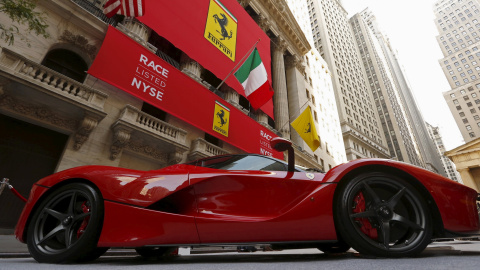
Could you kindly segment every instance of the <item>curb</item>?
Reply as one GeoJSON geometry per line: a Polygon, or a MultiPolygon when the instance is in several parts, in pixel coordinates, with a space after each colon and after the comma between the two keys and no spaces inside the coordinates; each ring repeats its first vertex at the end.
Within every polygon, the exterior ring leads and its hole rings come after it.
{"type": "Polygon", "coordinates": [[[29,258],[31,257],[30,253],[0,253],[0,259],[9,258],[29,258]]]}
{"type": "MultiPolygon", "coordinates": [[[[138,254],[133,250],[134,251],[126,250],[109,250],[103,255],[101,256],[138,256],[138,254]]],[[[31,258],[32,256],[27,252],[18,253],[10,252],[3,252],[5,253],[0,253],[0,259],[11,258],[31,258]]]]}

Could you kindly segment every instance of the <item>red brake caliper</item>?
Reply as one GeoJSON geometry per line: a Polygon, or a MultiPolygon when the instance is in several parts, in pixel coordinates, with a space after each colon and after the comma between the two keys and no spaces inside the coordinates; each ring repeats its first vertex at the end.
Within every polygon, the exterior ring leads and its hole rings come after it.
{"type": "MultiPolygon", "coordinates": [[[[87,227],[90,217],[90,215],[86,217],[85,217],[80,226],[78,230],[77,231],[77,239],[81,237],[81,234],[82,236],[84,232],[86,227],[87,227]]],[[[90,212],[90,207],[85,204],[88,202],[84,202],[81,206],[83,213],[87,213],[90,212]]]]}
{"type": "MultiPolygon", "coordinates": [[[[361,226],[361,231],[366,235],[372,239],[377,240],[378,236],[377,229],[373,227],[368,219],[369,218],[355,218],[355,219],[361,226]]],[[[365,201],[365,199],[362,192],[359,192],[355,198],[354,200],[355,206],[353,210],[353,213],[358,213],[365,212],[366,208],[365,201]]]]}

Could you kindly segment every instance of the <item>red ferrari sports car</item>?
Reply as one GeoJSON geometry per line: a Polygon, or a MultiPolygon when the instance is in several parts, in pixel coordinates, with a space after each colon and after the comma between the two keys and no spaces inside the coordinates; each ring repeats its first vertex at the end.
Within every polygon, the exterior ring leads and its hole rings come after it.
{"type": "Polygon", "coordinates": [[[433,239],[479,236],[479,220],[476,204],[478,194],[474,190],[426,170],[400,162],[378,159],[361,159],[337,166],[326,173],[312,172],[294,167],[294,154],[290,141],[275,137],[270,144],[277,151],[288,151],[289,163],[261,155],[228,155],[206,158],[189,163],[170,166],[160,170],[146,171],[100,166],[84,166],[63,171],[39,180],[33,187],[15,231],[16,237],[27,244],[30,252],[37,261],[55,263],[86,261],[96,259],[111,247],[135,248],[141,256],[161,256],[168,248],[187,246],[268,244],[281,249],[315,247],[326,252],[344,252],[351,247],[361,253],[377,256],[399,257],[420,254],[433,239]]]}

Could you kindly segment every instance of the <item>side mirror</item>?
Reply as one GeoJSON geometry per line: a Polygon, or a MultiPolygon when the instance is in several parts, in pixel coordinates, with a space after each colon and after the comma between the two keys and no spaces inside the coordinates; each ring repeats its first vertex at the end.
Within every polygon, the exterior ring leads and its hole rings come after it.
{"type": "Polygon", "coordinates": [[[281,152],[288,151],[288,171],[290,172],[294,172],[295,170],[295,157],[294,150],[292,146],[292,142],[286,139],[279,137],[275,137],[277,138],[273,138],[270,142],[271,147],[275,150],[281,152]]]}

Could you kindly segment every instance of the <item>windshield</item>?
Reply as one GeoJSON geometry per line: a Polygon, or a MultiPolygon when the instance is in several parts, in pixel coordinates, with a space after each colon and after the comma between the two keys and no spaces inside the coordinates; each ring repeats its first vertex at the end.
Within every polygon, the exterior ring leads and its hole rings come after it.
{"type": "Polygon", "coordinates": [[[285,162],[264,156],[256,155],[233,155],[229,156],[221,156],[199,160],[189,164],[210,168],[226,170],[249,170],[272,171],[287,171],[288,169],[287,165],[285,162]]]}

